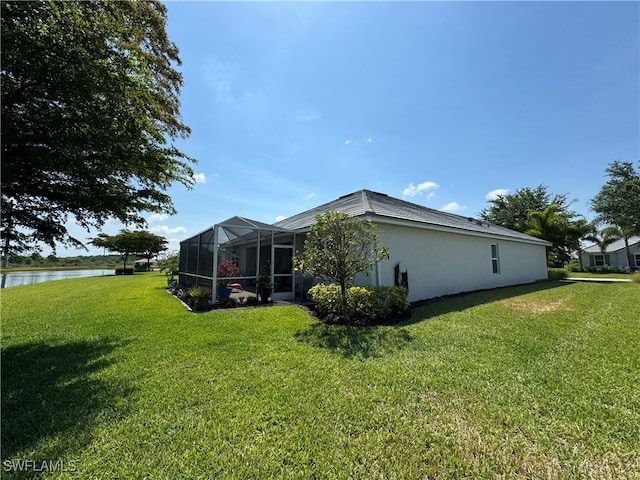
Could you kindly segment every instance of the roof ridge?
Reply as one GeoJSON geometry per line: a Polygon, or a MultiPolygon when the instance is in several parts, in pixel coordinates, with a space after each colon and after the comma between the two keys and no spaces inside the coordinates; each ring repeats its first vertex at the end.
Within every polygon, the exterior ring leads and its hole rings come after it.
{"type": "Polygon", "coordinates": [[[370,202],[368,197],[369,191],[365,189],[364,188],[361,192],[362,199],[363,205],[363,209],[365,213],[369,212],[373,212],[373,210],[370,202]]]}

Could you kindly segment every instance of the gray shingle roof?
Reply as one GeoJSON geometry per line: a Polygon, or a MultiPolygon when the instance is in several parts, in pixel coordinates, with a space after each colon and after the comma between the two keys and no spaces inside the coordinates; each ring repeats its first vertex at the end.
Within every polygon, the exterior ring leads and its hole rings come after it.
{"type": "Polygon", "coordinates": [[[293,216],[287,218],[274,224],[277,227],[295,230],[305,229],[315,223],[315,217],[331,210],[345,213],[351,216],[363,216],[368,214],[382,217],[375,220],[383,223],[385,218],[391,220],[401,220],[418,223],[427,228],[430,226],[451,229],[462,230],[460,233],[479,234],[507,237],[532,243],[547,244],[548,242],[528,235],[472,218],[440,211],[368,190],[360,190],[293,216]]]}
{"type": "MultiPolygon", "coordinates": [[[[625,242],[623,238],[612,243],[606,247],[605,253],[610,253],[625,249],[625,242]]],[[[584,253],[591,253],[600,254],[602,249],[596,244],[591,246],[584,249],[584,253]]],[[[640,244],[640,236],[629,237],[629,245],[635,248],[634,246],[640,244]]]]}

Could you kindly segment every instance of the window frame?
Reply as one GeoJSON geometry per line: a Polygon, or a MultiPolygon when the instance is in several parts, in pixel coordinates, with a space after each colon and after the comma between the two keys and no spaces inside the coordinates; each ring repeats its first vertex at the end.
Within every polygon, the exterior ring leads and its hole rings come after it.
{"type": "Polygon", "coordinates": [[[495,244],[491,244],[491,260],[492,270],[493,274],[498,274],[498,276],[501,272],[499,254],[499,246],[496,242],[495,244]]]}

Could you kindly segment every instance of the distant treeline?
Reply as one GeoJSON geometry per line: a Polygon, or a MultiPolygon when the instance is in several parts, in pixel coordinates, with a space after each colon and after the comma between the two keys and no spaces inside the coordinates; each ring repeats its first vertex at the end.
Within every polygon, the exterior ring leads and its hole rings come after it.
{"type": "Polygon", "coordinates": [[[122,261],[121,256],[116,254],[102,255],[75,256],[67,257],[58,257],[53,254],[45,257],[35,252],[34,254],[27,256],[14,255],[9,257],[8,267],[19,267],[23,266],[36,267],[113,267],[121,265],[122,261]]]}

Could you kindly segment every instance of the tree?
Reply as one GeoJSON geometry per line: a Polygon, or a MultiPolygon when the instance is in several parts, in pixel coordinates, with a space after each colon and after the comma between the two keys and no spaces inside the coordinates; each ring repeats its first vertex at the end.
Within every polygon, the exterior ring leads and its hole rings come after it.
{"type": "Polygon", "coordinates": [[[38,241],[55,248],[56,242],[84,248],[81,241],[71,236],[64,225],[70,216],[85,229],[102,226],[107,218],[113,217],[127,224],[146,225],[142,212],[175,213],[171,199],[164,191],[176,181],[190,188],[194,182],[192,165],[195,161],[172,145],[174,140],[187,137],[191,132],[179,115],[179,96],[183,76],[173,67],[180,64],[177,46],[166,35],[166,7],[158,1],[51,1],[33,2],[5,1],[1,2],[2,63],[1,68],[2,156],[1,171],[2,193],[1,208],[5,255],[30,249],[38,241]]]}
{"type": "Polygon", "coordinates": [[[551,195],[547,190],[546,185],[540,185],[534,189],[528,188],[519,189],[513,194],[508,194],[500,195],[496,198],[489,201],[490,205],[479,213],[479,217],[485,221],[511,229],[520,232],[525,232],[529,227],[529,212],[536,211],[542,212],[549,206],[553,204],[557,205],[556,213],[567,213],[570,205],[567,202],[567,194],[551,195]]]}
{"type": "Polygon", "coordinates": [[[169,280],[174,280],[174,272],[177,272],[179,269],[179,253],[173,252],[165,258],[159,261],[160,266],[160,270],[165,272],[169,280]]]}
{"type": "Polygon", "coordinates": [[[593,231],[591,226],[583,217],[573,221],[573,213],[561,212],[557,204],[553,203],[541,211],[530,211],[528,215],[528,228],[524,233],[552,242],[552,246],[547,248],[547,261],[550,266],[560,267],[571,260],[571,251],[580,251],[580,240],[593,231]]]}
{"type": "Polygon", "coordinates": [[[166,251],[168,242],[164,237],[156,235],[144,230],[132,232],[132,234],[135,238],[137,247],[136,253],[142,258],[147,260],[147,270],[150,270],[150,262],[151,258],[155,257],[161,252],[166,251]]]}
{"type": "Polygon", "coordinates": [[[118,253],[122,256],[123,264],[125,270],[129,256],[136,254],[142,257],[148,259],[162,251],[166,250],[167,241],[162,237],[156,235],[146,231],[131,231],[124,229],[115,235],[110,235],[102,233],[95,238],[91,239],[90,243],[97,247],[104,248],[110,251],[118,253]]]}
{"type": "Polygon", "coordinates": [[[316,216],[316,224],[312,226],[306,236],[303,254],[295,257],[296,268],[303,271],[305,275],[336,282],[340,285],[341,292],[342,314],[347,316],[347,288],[352,282],[356,275],[361,272],[368,274],[379,261],[389,257],[389,248],[379,246],[379,237],[376,225],[369,221],[365,221],[340,212],[329,211],[324,214],[316,216]]]}
{"type": "Polygon", "coordinates": [[[633,264],[629,243],[629,238],[635,235],[640,235],[640,167],[637,173],[631,162],[613,161],[606,170],[609,179],[591,201],[591,210],[596,213],[595,223],[605,224],[619,228],[621,236],[624,239],[629,266],[633,264]]]}
{"type": "Polygon", "coordinates": [[[621,231],[616,227],[607,227],[598,232],[585,236],[584,240],[590,241],[599,246],[600,252],[604,255],[609,245],[621,239],[622,235],[621,231]]]}
{"type": "Polygon", "coordinates": [[[480,217],[489,222],[550,241],[552,245],[547,251],[547,261],[549,265],[558,266],[569,260],[571,250],[580,250],[580,239],[590,231],[588,223],[569,208],[572,202],[567,202],[567,194],[553,195],[547,192],[547,186],[540,185],[534,189],[526,188],[517,190],[513,195],[502,195],[495,199],[490,201],[491,205],[480,212],[480,217]]]}

